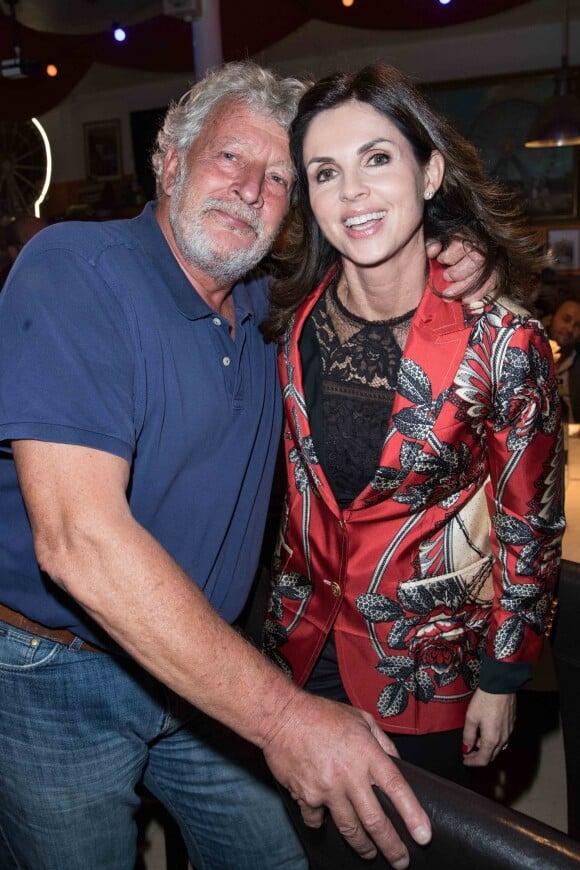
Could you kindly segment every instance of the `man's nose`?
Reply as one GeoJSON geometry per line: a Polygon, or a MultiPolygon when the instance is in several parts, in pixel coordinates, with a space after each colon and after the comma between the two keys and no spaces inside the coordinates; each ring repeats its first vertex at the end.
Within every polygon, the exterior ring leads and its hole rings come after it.
{"type": "Polygon", "coordinates": [[[265,176],[262,168],[255,166],[247,166],[241,168],[239,173],[232,185],[233,191],[243,202],[256,208],[261,208],[264,202],[263,197],[263,187],[265,176]]]}

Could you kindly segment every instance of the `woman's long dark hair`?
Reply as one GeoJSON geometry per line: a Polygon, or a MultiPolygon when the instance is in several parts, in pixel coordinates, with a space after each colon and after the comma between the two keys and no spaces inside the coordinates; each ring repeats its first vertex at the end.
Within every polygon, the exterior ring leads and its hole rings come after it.
{"type": "Polygon", "coordinates": [[[310,208],[307,177],[303,160],[303,142],[310,123],[320,113],[352,100],[369,105],[393,122],[410,144],[420,166],[425,165],[433,150],[438,150],[445,158],[445,175],[441,186],[432,200],[425,202],[424,221],[425,238],[447,244],[452,236],[458,236],[485,256],[485,268],[476,283],[482,284],[495,269],[497,293],[521,299],[526,297],[532,285],[533,271],[537,266],[537,241],[527,228],[512,195],[487,178],[477,150],[453,129],[449,122],[433,111],[411,82],[395,68],[375,63],[353,74],[338,73],[320,80],[301,98],[296,117],[290,128],[290,149],[297,171],[297,181],[291,216],[276,258],[278,277],[272,288],[270,317],[262,327],[266,338],[274,339],[283,333],[292,314],[307,295],[318,285],[329,268],[340,261],[340,255],[324,237],[310,208]]]}

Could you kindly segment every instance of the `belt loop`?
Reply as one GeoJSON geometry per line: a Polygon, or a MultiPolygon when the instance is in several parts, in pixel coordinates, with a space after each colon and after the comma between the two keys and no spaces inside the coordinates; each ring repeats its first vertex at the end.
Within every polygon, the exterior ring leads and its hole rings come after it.
{"type": "Polygon", "coordinates": [[[79,651],[82,647],[84,642],[82,638],[75,636],[73,640],[67,648],[73,651],[79,651]]]}

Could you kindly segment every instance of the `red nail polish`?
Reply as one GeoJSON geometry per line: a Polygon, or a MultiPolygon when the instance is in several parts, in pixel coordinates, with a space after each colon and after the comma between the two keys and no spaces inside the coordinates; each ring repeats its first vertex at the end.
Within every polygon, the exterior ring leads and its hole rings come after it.
{"type": "Polygon", "coordinates": [[[467,744],[463,743],[462,744],[462,750],[463,754],[467,754],[470,752],[470,748],[467,744]]]}

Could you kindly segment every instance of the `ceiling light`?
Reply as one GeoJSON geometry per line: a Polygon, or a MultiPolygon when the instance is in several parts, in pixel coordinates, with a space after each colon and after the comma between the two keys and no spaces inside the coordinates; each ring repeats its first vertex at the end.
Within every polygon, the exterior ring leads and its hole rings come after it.
{"type": "Polygon", "coordinates": [[[117,22],[113,22],[112,27],[114,39],[118,42],[122,42],[125,41],[127,35],[125,29],[117,22]]]}
{"type": "Polygon", "coordinates": [[[543,106],[531,126],[525,146],[529,148],[568,146],[580,144],[580,100],[573,92],[573,83],[568,64],[569,10],[569,0],[564,0],[563,43],[561,66],[555,80],[555,94],[543,106]]]}

